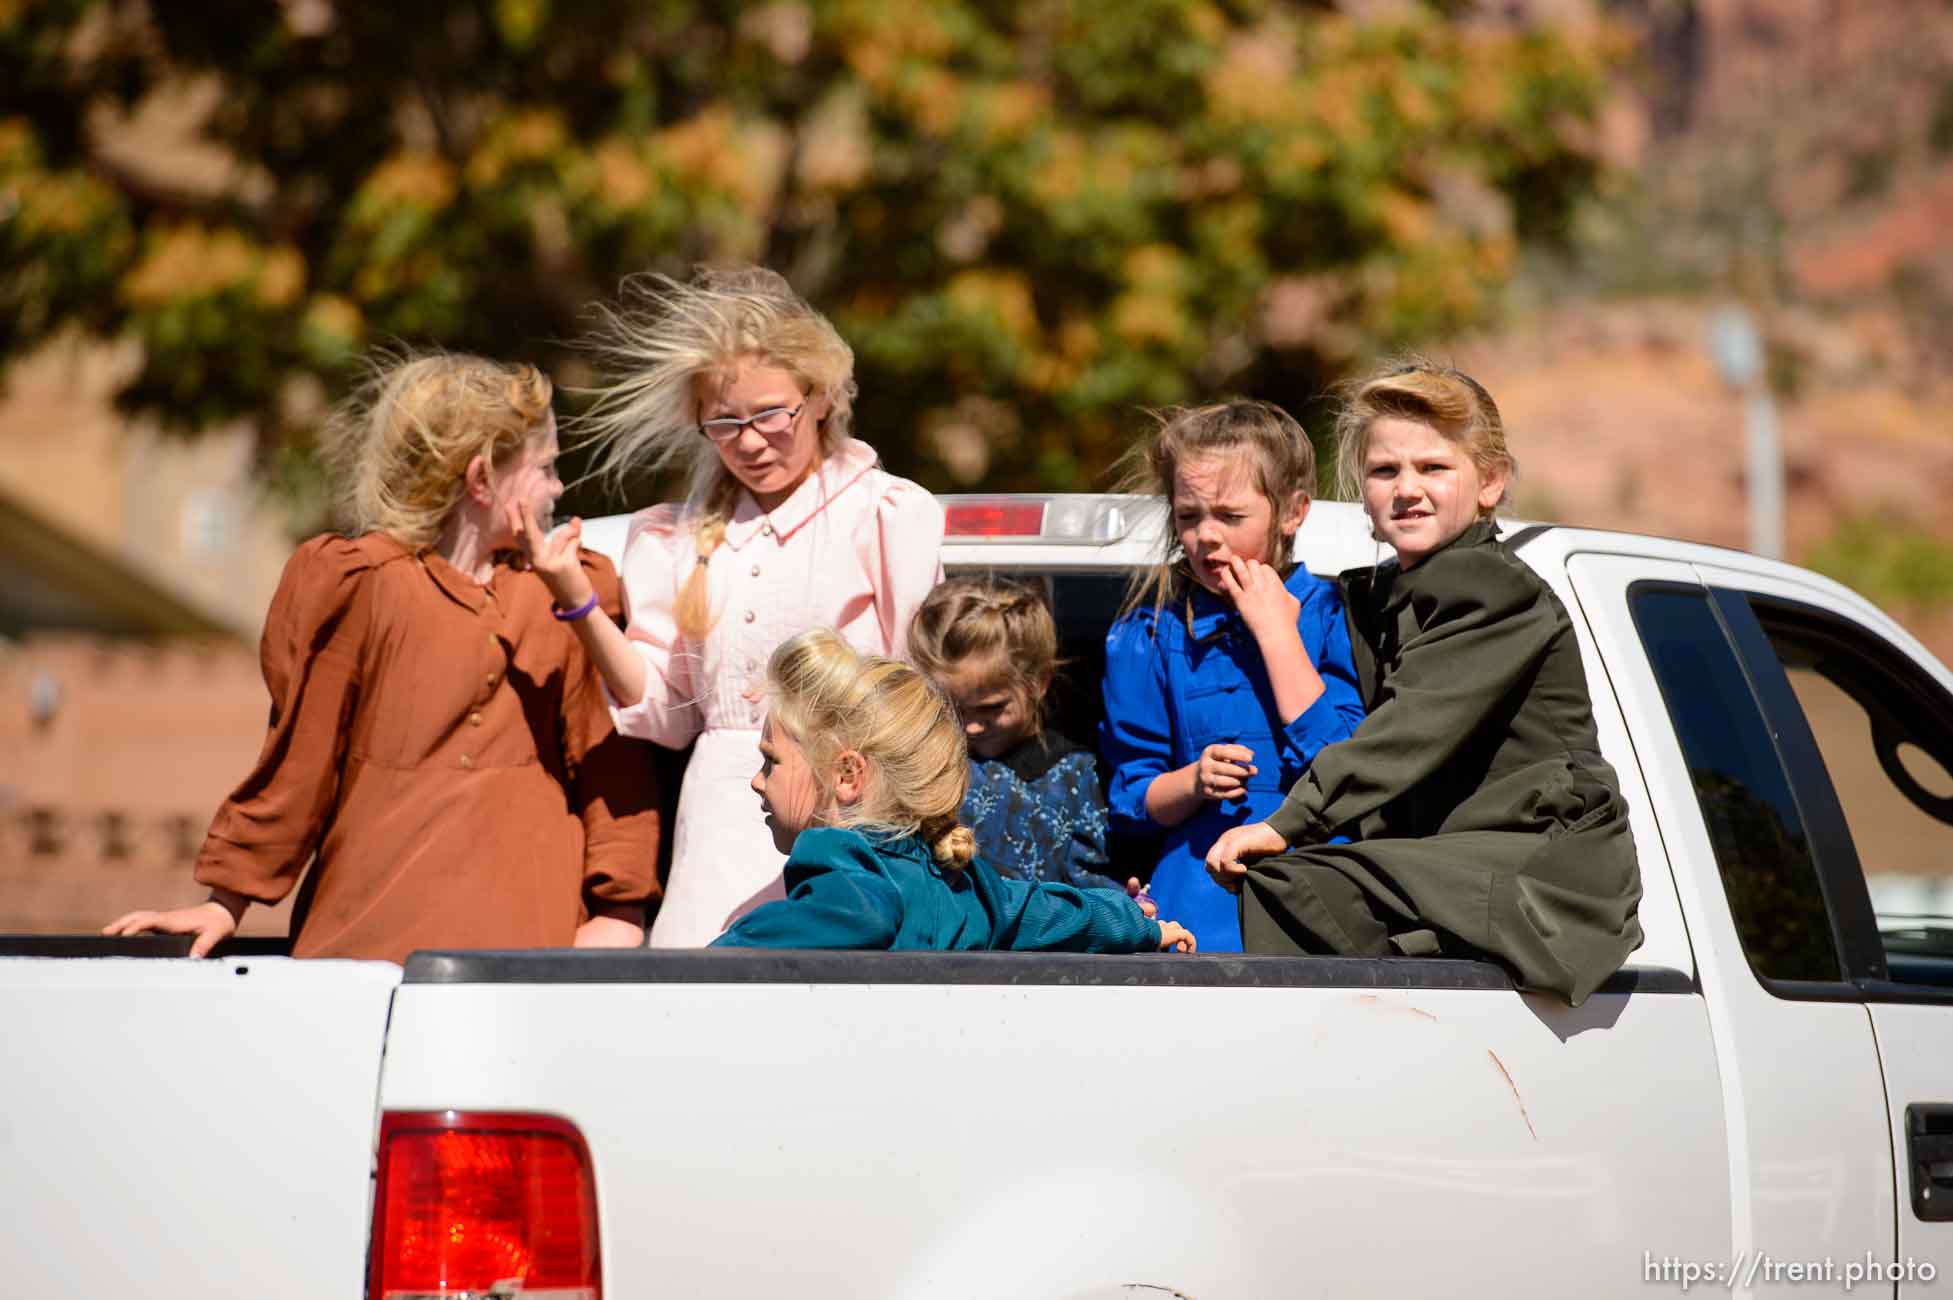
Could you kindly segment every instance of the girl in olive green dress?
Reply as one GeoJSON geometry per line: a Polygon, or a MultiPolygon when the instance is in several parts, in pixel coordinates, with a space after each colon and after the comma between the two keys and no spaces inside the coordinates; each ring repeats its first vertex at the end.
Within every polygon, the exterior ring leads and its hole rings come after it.
{"type": "Polygon", "coordinates": [[[1615,971],[1640,941],[1638,867],[1616,774],[1600,754],[1579,649],[1566,611],[1545,582],[1501,542],[1493,519],[1514,470],[1497,407],[1482,386],[1454,369],[1421,362],[1380,372],[1357,386],[1337,428],[1342,470],[1394,560],[1340,578],[1368,717],[1349,739],[1323,748],[1281,807],[1264,821],[1226,831],[1206,857],[1215,880],[1239,894],[1247,952],[1491,957],[1506,965],[1522,988],[1554,993],[1577,1005],[1615,971]]]}

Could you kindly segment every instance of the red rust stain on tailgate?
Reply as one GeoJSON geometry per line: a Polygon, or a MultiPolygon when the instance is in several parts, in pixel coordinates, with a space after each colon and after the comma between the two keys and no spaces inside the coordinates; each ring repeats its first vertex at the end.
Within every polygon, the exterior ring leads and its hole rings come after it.
{"type": "Polygon", "coordinates": [[[1370,994],[1358,995],[1357,1004],[1369,1007],[1378,1007],[1388,1010],[1417,1016],[1435,1022],[1439,1019],[1432,1013],[1417,1007],[1392,1002],[1388,1003],[1378,995],[1370,994]]]}
{"type": "Polygon", "coordinates": [[[1488,1049],[1487,1055],[1504,1080],[1511,1091],[1523,1120],[1534,1140],[1538,1141],[1538,1136],[1519,1092],[1509,1072],[1495,1052],[1488,1049]]]}

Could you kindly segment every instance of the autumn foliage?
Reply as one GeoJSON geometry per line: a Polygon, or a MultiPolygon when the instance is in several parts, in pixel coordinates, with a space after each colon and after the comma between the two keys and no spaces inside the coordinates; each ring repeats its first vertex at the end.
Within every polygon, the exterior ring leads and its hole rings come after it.
{"type": "Polygon", "coordinates": [[[834,319],[859,352],[860,428],[898,468],[936,486],[1089,487],[1137,426],[1136,406],[1244,392],[1307,409],[1326,379],[1358,353],[1451,330],[1483,316],[1526,241],[1555,238],[1594,178],[1590,124],[1617,47],[1603,28],[1553,29],[1468,16],[1457,3],[1338,5],[1277,0],[784,0],[764,5],[576,0],[140,4],[0,0],[0,362],[68,328],[140,339],[145,360],[123,400],[188,427],[239,414],[256,417],[268,448],[302,444],[307,410],[292,393],[337,391],[358,351],[377,341],[429,342],[542,361],[571,387],[590,378],[567,349],[586,305],[632,271],[750,258],[778,267],[834,319]],[[117,126],[158,87],[214,86],[199,132],[227,163],[193,182],[112,147],[117,126]]]}

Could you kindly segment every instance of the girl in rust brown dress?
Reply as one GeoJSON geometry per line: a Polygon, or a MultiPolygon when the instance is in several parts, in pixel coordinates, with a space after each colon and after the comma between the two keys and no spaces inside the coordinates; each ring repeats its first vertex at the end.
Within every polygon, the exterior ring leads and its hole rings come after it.
{"type": "Polygon", "coordinates": [[[260,657],[271,700],[269,731],[255,768],[217,812],[194,868],[210,899],[193,907],[125,914],[103,930],[110,935],[156,930],[194,935],[193,956],[229,937],[250,902],[274,904],[299,885],[293,920],[294,955],[402,959],[415,948],[632,944],[641,941],[645,902],[656,892],[657,812],[650,768],[641,745],[615,735],[601,689],[569,620],[621,612],[616,575],[603,557],[582,553],[595,597],[580,610],[555,610],[540,579],[521,565],[508,522],[519,505],[546,521],[561,491],[550,383],[538,370],[459,355],[436,354],[378,364],[369,383],[334,414],[326,444],[352,528],[308,540],[289,561],[267,616],[260,657]]]}

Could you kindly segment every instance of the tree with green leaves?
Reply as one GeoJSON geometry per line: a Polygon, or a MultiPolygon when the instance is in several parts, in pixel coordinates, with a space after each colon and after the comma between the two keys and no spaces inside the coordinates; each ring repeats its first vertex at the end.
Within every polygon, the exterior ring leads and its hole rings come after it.
{"type": "Polygon", "coordinates": [[[1090,488],[1139,426],[1136,408],[1243,392],[1307,412],[1326,380],[1357,354],[1450,331],[1482,317],[1526,241],[1558,238],[1596,174],[1591,124],[1619,45],[1606,30],[1513,25],[1430,0],[1364,6],[1362,19],[1325,0],[779,0],[759,5],[680,0],[433,0],[412,4],[0,0],[0,364],[65,331],[139,340],[142,360],[121,401],[186,429],[242,414],[260,428],[267,462],[303,457],[318,396],[341,389],[366,346],[398,339],[541,361],[572,389],[594,378],[570,348],[585,308],[630,272],[753,259],[778,268],[835,320],[859,352],[859,427],[896,470],[938,487],[1090,488]],[[167,91],[204,93],[195,139],[221,161],[193,179],[127,147],[128,114],[167,91]]]}

